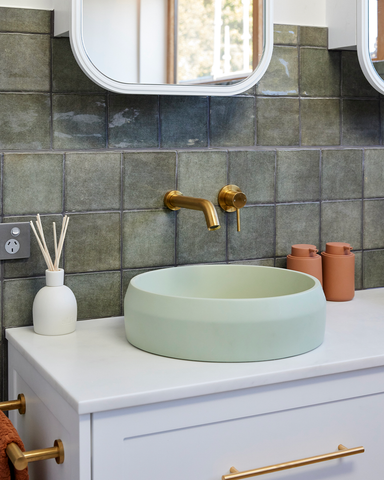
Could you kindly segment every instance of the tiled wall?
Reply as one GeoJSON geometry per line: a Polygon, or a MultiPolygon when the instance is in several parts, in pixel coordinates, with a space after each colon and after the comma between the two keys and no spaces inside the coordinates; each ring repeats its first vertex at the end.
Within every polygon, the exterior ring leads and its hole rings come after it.
{"type": "MultiPolygon", "coordinates": [[[[51,221],[60,222],[64,212],[71,216],[63,260],[67,283],[74,291],[78,301],[80,319],[121,315],[123,297],[130,278],[145,269],[202,262],[239,262],[283,266],[292,243],[313,243],[323,249],[326,241],[351,242],[356,254],[356,284],[358,288],[384,286],[384,150],[382,146],[382,99],[363,77],[354,52],[327,51],[327,29],[276,25],[273,59],[267,73],[254,89],[235,97],[122,96],[106,92],[86,78],[74,61],[67,39],[51,37],[51,14],[44,11],[0,8],[0,149],[2,172],[1,221],[31,220],[39,211],[51,242],[51,221]],[[186,195],[205,197],[217,204],[217,192],[227,183],[238,184],[248,196],[248,206],[242,210],[242,230],[238,234],[234,214],[225,214],[218,208],[222,229],[208,233],[202,212],[182,210],[177,213],[164,209],[162,201],[165,191],[176,188],[186,195]]],[[[1,262],[1,328],[31,325],[31,308],[34,295],[44,283],[44,263],[33,238],[31,259],[1,262]]],[[[6,342],[3,335],[1,344],[5,379],[6,342]]]]}

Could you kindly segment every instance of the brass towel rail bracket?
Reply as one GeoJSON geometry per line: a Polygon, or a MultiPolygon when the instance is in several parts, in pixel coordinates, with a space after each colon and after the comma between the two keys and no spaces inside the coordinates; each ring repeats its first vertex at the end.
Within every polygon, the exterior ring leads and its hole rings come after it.
{"type": "Polygon", "coordinates": [[[18,410],[20,414],[25,414],[26,410],[26,404],[25,397],[23,394],[19,394],[17,400],[8,401],[0,403],[0,409],[1,411],[18,410]]]}
{"type": "Polygon", "coordinates": [[[58,464],[62,464],[64,461],[64,451],[63,442],[59,439],[54,441],[54,447],[43,449],[35,450],[27,452],[22,452],[16,443],[11,443],[7,446],[6,451],[7,455],[14,466],[18,470],[22,470],[26,468],[29,462],[49,459],[54,458],[58,464]]]}
{"type": "Polygon", "coordinates": [[[357,447],[349,449],[343,445],[338,445],[338,451],[307,458],[292,461],[251,470],[240,472],[234,467],[230,467],[231,474],[222,476],[222,480],[239,480],[265,474],[312,464],[335,459],[347,456],[363,453],[365,451],[364,447],[357,447]]]}

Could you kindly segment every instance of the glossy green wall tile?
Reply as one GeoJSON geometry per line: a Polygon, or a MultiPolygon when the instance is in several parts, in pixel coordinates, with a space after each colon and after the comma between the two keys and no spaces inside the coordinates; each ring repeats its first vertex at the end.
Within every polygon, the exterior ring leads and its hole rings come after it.
{"type": "MultiPolygon", "coordinates": [[[[323,150],[322,155],[322,194],[321,196],[323,200],[342,200],[358,198],[362,198],[363,170],[363,150],[357,150],[348,149],[344,150],[323,150]]],[[[367,159],[365,165],[367,176],[367,159]]],[[[367,156],[369,151],[365,152],[367,156]]]]}
{"type": "Polygon", "coordinates": [[[17,91],[48,92],[50,89],[50,38],[46,35],[8,34],[4,33],[0,33],[0,91],[17,91]]]}
{"type": "Polygon", "coordinates": [[[143,148],[158,147],[159,143],[159,125],[158,98],[155,96],[133,95],[109,95],[108,123],[109,148],[143,148]]]}
{"type": "Polygon", "coordinates": [[[26,9],[16,8],[0,7],[0,31],[9,32],[36,33],[41,33],[50,34],[51,30],[52,11],[46,10],[26,9]]]}
{"type": "Polygon", "coordinates": [[[3,177],[3,211],[5,215],[57,213],[62,211],[63,207],[63,155],[59,154],[7,154],[4,156],[3,177]]]}
{"type": "Polygon", "coordinates": [[[121,153],[67,153],[65,157],[65,210],[71,212],[101,210],[116,210],[121,208],[121,153]]]}

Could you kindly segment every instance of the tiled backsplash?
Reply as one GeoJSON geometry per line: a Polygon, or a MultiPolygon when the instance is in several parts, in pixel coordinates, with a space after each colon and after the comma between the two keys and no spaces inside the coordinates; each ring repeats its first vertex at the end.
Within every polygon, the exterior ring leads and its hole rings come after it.
{"type": "MultiPolygon", "coordinates": [[[[356,256],[356,288],[384,287],[384,150],[382,146],[382,97],[370,87],[360,70],[355,52],[327,51],[327,29],[281,25],[275,26],[275,49],[269,69],[258,85],[243,95],[231,97],[124,96],[106,92],[86,78],[73,58],[68,39],[51,37],[51,13],[44,11],[0,8],[0,144],[2,175],[2,222],[27,221],[42,213],[51,246],[50,226],[54,220],[60,226],[63,213],[71,216],[63,260],[67,284],[73,289],[78,301],[80,319],[121,315],[123,298],[130,279],[138,273],[153,268],[203,262],[239,262],[283,266],[292,243],[312,243],[323,249],[326,241],[346,241],[353,245],[356,256]],[[218,191],[227,183],[238,184],[248,197],[248,204],[242,211],[242,229],[238,234],[234,214],[225,214],[218,208],[221,230],[208,232],[202,212],[182,210],[176,213],[163,208],[163,194],[175,187],[186,195],[199,196],[217,202],[218,191]]],[[[31,308],[34,295],[44,283],[44,263],[33,237],[30,260],[1,262],[2,328],[32,324],[31,308]]],[[[4,379],[6,346],[3,334],[1,343],[4,379]]]]}

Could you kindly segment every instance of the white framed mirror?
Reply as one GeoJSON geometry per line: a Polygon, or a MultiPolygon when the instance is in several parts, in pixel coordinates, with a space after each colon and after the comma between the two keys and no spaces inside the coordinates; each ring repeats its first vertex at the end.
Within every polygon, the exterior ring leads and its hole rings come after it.
{"type": "Polygon", "coordinates": [[[273,49],[273,0],[192,0],[108,0],[71,0],[71,12],[69,34],[73,53],[84,73],[100,86],[112,92],[127,94],[201,95],[234,95],[246,91],[259,81],[269,65],[273,49]]]}
{"type": "Polygon", "coordinates": [[[364,74],[371,85],[380,93],[384,94],[384,0],[357,0],[357,49],[359,62],[364,74]]]}

